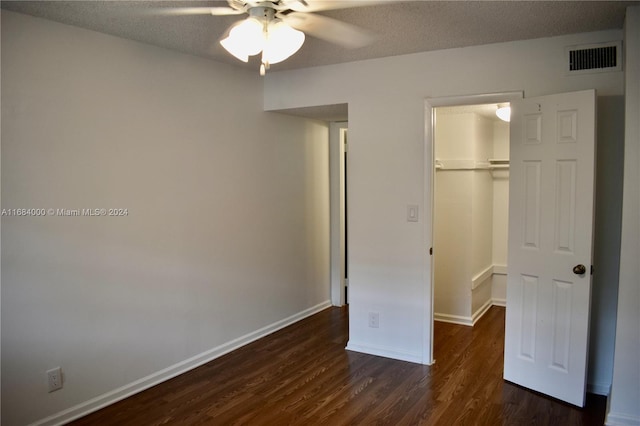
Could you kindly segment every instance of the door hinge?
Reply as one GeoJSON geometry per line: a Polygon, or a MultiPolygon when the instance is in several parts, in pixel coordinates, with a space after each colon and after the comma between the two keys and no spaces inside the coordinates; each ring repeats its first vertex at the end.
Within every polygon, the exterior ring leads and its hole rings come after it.
{"type": "Polygon", "coordinates": [[[590,274],[593,275],[594,271],[594,267],[595,266],[591,265],[590,270],[590,274]]]}
{"type": "Polygon", "coordinates": [[[430,255],[433,255],[433,249],[434,248],[430,247],[429,252],[430,255]]]}

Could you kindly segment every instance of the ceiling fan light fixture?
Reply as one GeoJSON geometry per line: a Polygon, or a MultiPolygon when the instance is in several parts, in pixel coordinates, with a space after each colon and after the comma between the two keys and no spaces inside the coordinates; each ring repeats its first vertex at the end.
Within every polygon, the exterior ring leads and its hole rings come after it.
{"type": "Polygon", "coordinates": [[[511,110],[510,106],[503,106],[505,107],[501,107],[497,108],[496,113],[497,117],[506,122],[510,121],[511,110]]]}
{"type": "Polygon", "coordinates": [[[270,23],[267,30],[265,42],[263,50],[263,63],[273,64],[281,62],[285,60],[297,52],[301,47],[305,40],[305,34],[291,27],[280,20],[275,20],[270,23]]]}
{"type": "Polygon", "coordinates": [[[264,3],[247,9],[250,17],[237,23],[230,28],[226,37],[220,40],[220,44],[232,55],[243,62],[248,62],[249,57],[262,52],[262,56],[260,74],[263,75],[268,70],[270,65],[284,61],[298,51],[305,42],[305,34],[287,24],[280,18],[276,16],[275,6],[270,6],[264,3]]]}
{"type": "Polygon", "coordinates": [[[248,57],[257,54],[264,49],[265,41],[263,24],[254,18],[250,17],[245,20],[240,22],[231,29],[228,36],[220,41],[220,44],[231,54],[235,57],[244,62],[248,62],[248,57]]]}

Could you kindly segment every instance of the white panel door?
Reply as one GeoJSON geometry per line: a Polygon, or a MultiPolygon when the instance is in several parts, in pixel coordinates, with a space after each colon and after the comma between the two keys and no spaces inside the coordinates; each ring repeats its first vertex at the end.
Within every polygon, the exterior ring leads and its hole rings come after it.
{"type": "Polygon", "coordinates": [[[509,240],[504,375],[507,380],[578,406],[584,406],[590,306],[594,185],[595,113],[596,93],[591,90],[519,100],[512,103],[509,210],[509,240]]]}

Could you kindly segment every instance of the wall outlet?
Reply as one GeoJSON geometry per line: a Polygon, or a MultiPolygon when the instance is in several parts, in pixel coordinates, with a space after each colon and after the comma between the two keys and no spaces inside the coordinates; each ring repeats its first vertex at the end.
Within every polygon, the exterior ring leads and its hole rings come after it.
{"type": "Polygon", "coordinates": [[[370,328],[379,328],[379,313],[375,312],[369,312],[368,323],[370,328]]]}
{"type": "Polygon", "coordinates": [[[48,393],[61,389],[63,387],[62,372],[60,367],[56,367],[47,371],[48,385],[48,393]]]}

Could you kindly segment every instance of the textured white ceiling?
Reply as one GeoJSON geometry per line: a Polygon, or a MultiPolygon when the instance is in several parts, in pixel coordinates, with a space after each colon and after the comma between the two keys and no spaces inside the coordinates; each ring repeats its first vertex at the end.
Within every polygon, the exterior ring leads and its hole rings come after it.
{"type": "MultiPolygon", "coordinates": [[[[390,1],[380,5],[328,11],[320,13],[370,30],[379,35],[374,43],[364,48],[349,50],[309,36],[300,51],[284,62],[272,66],[273,71],[300,68],[442,49],[601,30],[622,28],[626,6],[640,1],[390,1]]],[[[209,1],[1,1],[2,8],[45,18],[60,22],[209,58],[238,66],[258,70],[259,59],[253,56],[247,65],[227,54],[217,42],[229,25],[244,17],[240,16],[162,16],[147,13],[151,7],[226,6],[226,2],[209,1]]]]}

